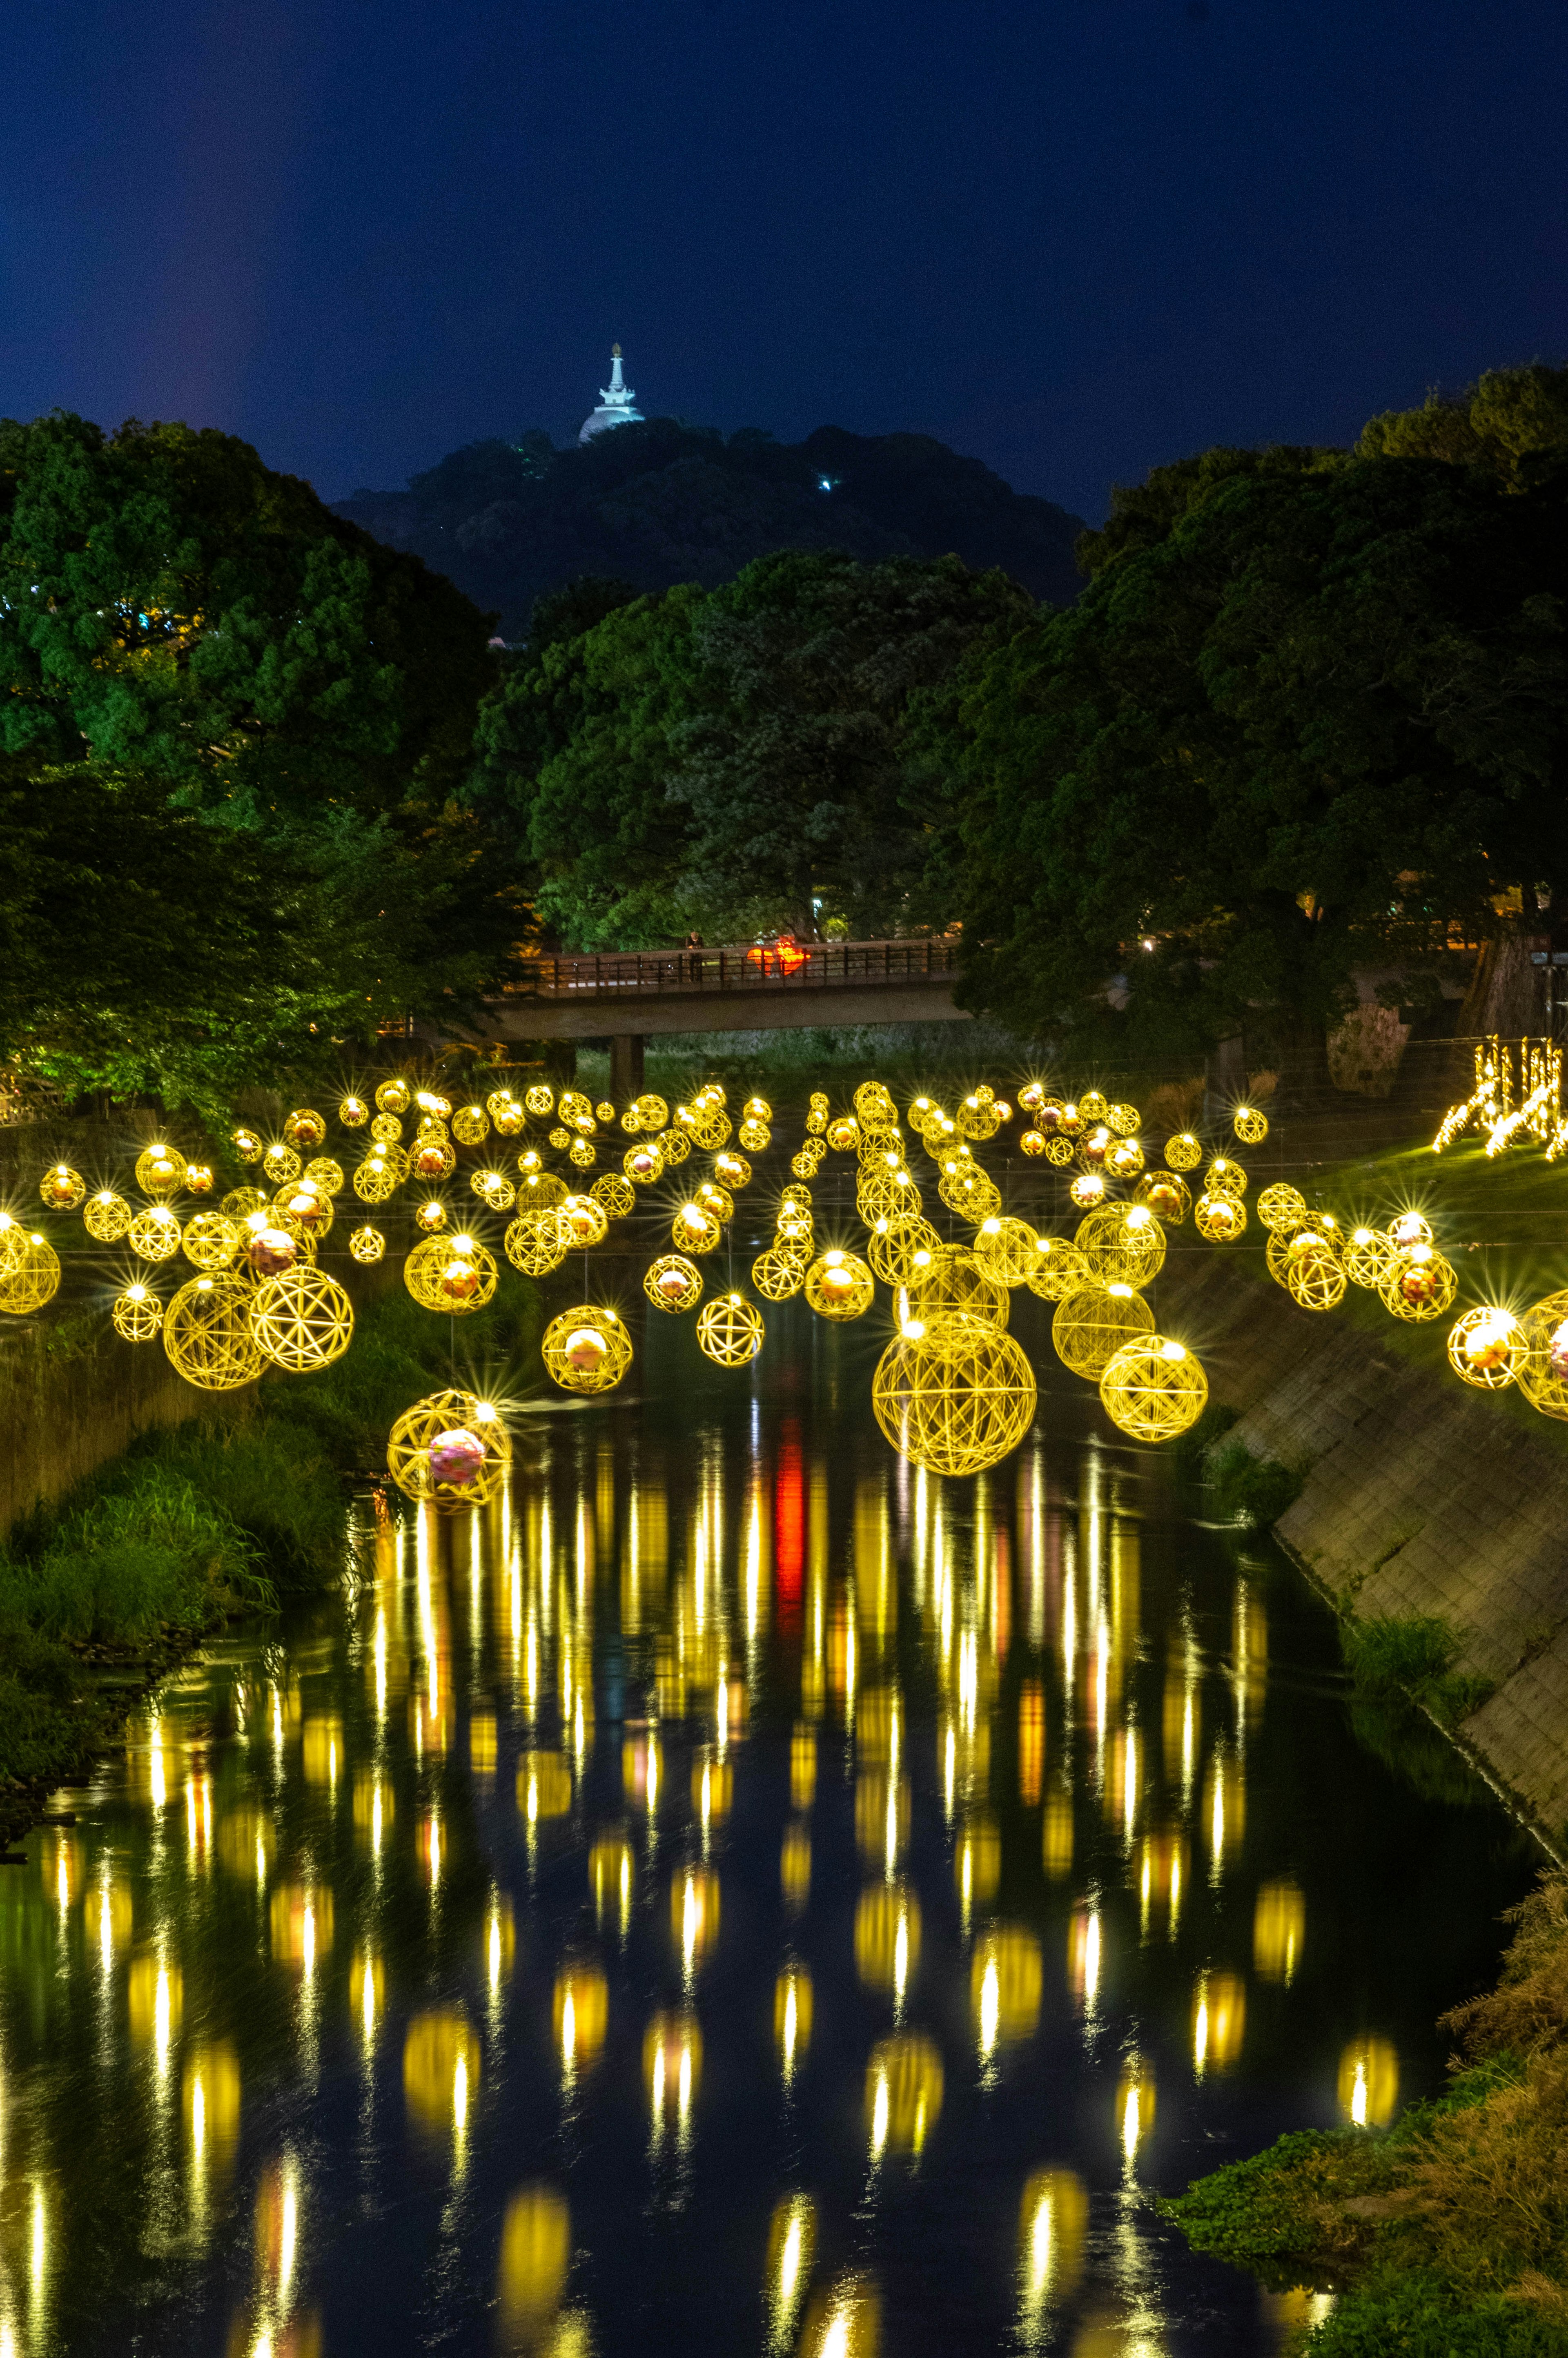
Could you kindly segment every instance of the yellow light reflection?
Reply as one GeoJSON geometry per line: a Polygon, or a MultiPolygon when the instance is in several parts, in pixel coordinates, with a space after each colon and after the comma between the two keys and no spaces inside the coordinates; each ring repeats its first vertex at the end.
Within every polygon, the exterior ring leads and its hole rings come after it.
{"type": "Polygon", "coordinates": [[[1034,2172],[1025,2185],[1021,2205],[1019,2272],[1021,2320],[1026,2346],[1033,2346],[1044,2317],[1053,2304],[1071,2296],[1082,2275],[1089,2208],[1087,2190],[1080,2178],[1069,2169],[1047,2169],[1034,2172]]]}
{"type": "Polygon", "coordinates": [[[1193,2012],[1193,2046],[1195,2074],[1200,2080],[1209,2067],[1223,2069],[1234,2062],[1240,2054],[1245,2028],[1246,1997],[1244,1983],[1233,1974],[1200,1974],[1195,1996],[1193,2012]]]}
{"type": "Polygon", "coordinates": [[[390,1783],[377,1770],[362,1768],[355,1774],[352,1795],[352,1817],[356,1833],[367,1843],[373,1857],[379,1857],[385,1836],[395,1817],[395,1798],[390,1783]]]}
{"type": "Polygon", "coordinates": [[[373,2050],[378,2027],[384,2011],[384,1980],[383,1963],[373,1952],[361,1951],[355,1953],[351,1964],[350,1982],[351,2003],[359,2019],[362,2039],[367,2053],[373,2050]]]}
{"type": "Polygon", "coordinates": [[[557,1751],[528,1753],[519,1765],[516,1781],[516,1805],[530,1828],[544,1820],[556,1819],[569,1812],[572,1803],[572,1779],[570,1768],[564,1755],[557,1751]]]}
{"type": "Polygon", "coordinates": [[[591,1847],[589,1859],[589,1886],[593,1897],[596,1923],[602,1925],[607,1910],[614,1909],[622,1933],[629,1929],[633,1882],[633,1861],[631,1847],[622,1838],[603,1838],[591,1847]]]}
{"type": "Polygon", "coordinates": [[[1152,2132],[1155,2112],[1155,2093],[1153,2080],[1137,2058],[1130,2058],[1119,2083],[1115,2104],[1118,2132],[1127,2169],[1130,2171],[1139,2149],[1152,2132]]]}
{"type": "Polygon", "coordinates": [[[333,1897],[329,1888],[292,1885],[281,1886],[273,1893],[269,1909],[272,1953],[276,1961],[301,1968],[308,1977],[313,1973],[319,1958],[332,1947],[334,1926],[333,1897]]]}
{"type": "Polygon", "coordinates": [[[982,2061],[989,2061],[1001,2044],[1014,2043],[1033,2036],[1038,2021],[1043,1985],[1043,1966],[1039,1942],[1033,1932],[1016,1928],[995,1928],[978,1942],[971,1963],[971,2000],[982,2061]]]}
{"type": "Polygon", "coordinates": [[[608,1986],[602,1972],[589,1963],[565,1968],[557,1977],[552,2000],[553,2033],[567,2079],[591,2066],[602,2048],[608,2022],[608,1986]]]}
{"type": "Polygon", "coordinates": [[[306,1783],[334,1788],[342,1768],[344,1758],[344,1739],[341,1718],[331,1716],[310,1716],[304,1723],[301,1760],[306,1783]]]}
{"type": "Polygon", "coordinates": [[[800,2344],[799,2358],[880,2358],[881,2345],[880,2294],[874,2280],[867,2275],[849,2276],[812,2297],[800,2344]]]}
{"type": "Polygon", "coordinates": [[[817,1769],[817,1746],[816,1734],[809,1726],[797,1724],[792,1738],[790,1766],[792,1807],[802,1812],[809,1811],[814,1804],[817,1769]]]}
{"type": "Polygon", "coordinates": [[[688,1982],[717,1940],[719,1931],[720,1900],[719,1877],[709,1869],[687,1869],[671,1887],[672,1929],[681,1954],[683,1969],[688,1982]]]}
{"type": "Polygon", "coordinates": [[[129,1948],[133,1931],[133,1905],[131,1894],[124,1886],[111,1883],[105,1867],[103,1880],[88,1891],[83,1914],[87,1941],[98,1953],[103,1971],[109,1971],[115,1957],[129,1948]]]}
{"type": "Polygon", "coordinates": [[[999,1887],[1000,1867],[1000,1836],[994,1820],[979,1817],[961,1829],[954,1853],[954,1874],[962,1926],[967,1932],[975,1910],[988,1909],[999,1887]]]}
{"type": "Polygon", "coordinates": [[[780,1972],[775,1987],[774,2010],[774,2032],[784,2079],[788,2085],[809,2044],[813,2019],[813,1986],[810,1974],[803,1966],[791,1964],[780,1972]]]}
{"type": "Polygon", "coordinates": [[[862,1856],[869,1861],[881,1859],[885,1872],[891,1874],[908,1840],[911,1822],[911,1793],[908,1780],[881,1768],[872,1768],[856,1781],[855,1819],[857,1839],[862,1856]]]}
{"type": "Polygon", "coordinates": [[[475,1712],[470,1716],[469,1731],[470,1766],[475,1775],[481,1778],[494,1777],[497,1762],[497,1725],[495,1714],[490,1712],[475,1712]]]}
{"type": "Polygon", "coordinates": [[[1045,1873],[1053,1880],[1064,1880],[1071,1873],[1075,1845],[1075,1824],[1072,1797],[1069,1791],[1058,1789],[1047,1793],[1043,1818],[1043,1858],[1045,1873]]]}
{"type": "Polygon", "coordinates": [[[1283,1879],[1261,1886],[1257,1898],[1254,1918],[1254,1966],[1260,1979],[1290,1986],[1297,1968],[1304,1939],[1305,1908],[1304,1895],[1293,1881],[1283,1879]]]}
{"type": "Polygon", "coordinates": [[[685,2011],[657,2013],[650,2022],[643,2042],[643,2070],[656,2143],[673,2120],[682,2147],[689,2137],[692,2110],[700,2079],[703,2040],[695,2015],[685,2011]]]}
{"type": "Polygon", "coordinates": [[[1203,1802],[1203,1822],[1209,1855],[1211,1881],[1218,1882],[1223,1868],[1239,1854],[1245,1833],[1245,1789],[1238,1762],[1233,1758],[1217,1751],[1210,1762],[1205,1784],[1203,1802]]]}
{"type": "Polygon", "coordinates": [[[129,2034],[135,2044],[152,2044],[160,2071],[167,2066],[173,2039],[178,2034],[183,2011],[183,1982],[180,1969],[155,1952],[146,1952],[133,1959],[128,1980],[129,2034]]]}
{"type": "Polygon", "coordinates": [[[781,1850],[781,1880],[784,1899],[793,1912],[804,1909],[809,1895],[812,1862],[811,1836],[802,1825],[795,1824],[785,1829],[781,1850]]]}
{"type": "Polygon", "coordinates": [[[693,1763],[691,1778],[692,1808],[705,1834],[713,1823],[721,1823],[728,1814],[731,1804],[733,1789],[733,1770],[729,1761],[704,1759],[693,1763]]]}
{"type": "Polygon", "coordinates": [[[628,1801],[644,1809],[652,1818],[657,1810],[663,1774],[662,1748],[658,1737],[652,1734],[642,1734],[627,1739],[623,1747],[622,1758],[623,1789],[628,1801]]]}
{"type": "Polygon", "coordinates": [[[907,2152],[918,2157],[939,2116],[943,2102],[944,2072],[940,2056],[933,2042],[922,2034],[903,2031],[881,2041],[873,2050],[868,2067],[865,2090],[865,2111],[872,2161],[890,2152],[907,2152]]]}
{"type": "Polygon", "coordinates": [[[444,2136],[449,2130],[460,2137],[466,2130],[469,2114],[480,2083],[481,2049],[463,2013],[449,2007],[420,2012],[409,2024],[404,2043],[404,2082],[406,2103],[411,2120],[427,2134],[444,2136]]]}
{"type": "Polygon", "coordinates": [[[1391,2119],[1398,2100],[1399,2071],[1397,2053],[1391,2043],[1379,2038],[1368,2037],[1351,2041],[1343,2051],[1337,2075],[1337,2094],[1340,2110],[1346,2122],[1357,2127],[1382,2127],[1391,2119]]]}
{"type": "Polygon", "coordinates": [[[510,1899],[500,1894],[493,1894],[486,1917],[483,1939],[484,1966],[488,1989],[492,1999],[498,1993],[503,1982],[512,1972],[515,1955],[516,1935],[514,1910],[510,1899]]]}
{"type": "Polygon", "coordinates": [[[802,2192],[783,2196],[774,2207],[770,2225],[765,2266],[764,2299],[768,2321],[770,2349],[777,2354],[787,2350],[793,2339],[797,2315],[808,2284],[815,2255],[816,2237],[815,2204],[802,2192]]]}
{"type": "Polygon", "coordinates": [[[498,2305],[502,2351],[505,2353],[529,2351],[537,2346],[558,2309],[567,2281],[570,2259],[570,2215],[564,2197],[548,2186],[535,2185],[518,2190],[509,2201],[503,2221],[498,2277],[498,2305]]]}
{"type": "Polygon", "coordinates": [[[1184,1834],[1178,1826],[1146,1835],[1140,1847],[1137,1868],[1141,1929],[1146,1933],[1155,1922],[1163,1923],[1172,1938],[1175,1936],[1191,1877],[1188,1845],[1184,1834]]]}
{"type": "Polygon", "coordinates": [[[861,1979],[869,1987],[892,1992],[896,2006],[902,2006],[910,1980],[918,1965],[922,1935],[922,1913],[915,1893],[904,1884],[883,1884],[866,1887],[857,1907],[854,1936],[856,1964],[861,1979]]]}
{"type": "Polygon", "coordinates": [[[198,2175],[226,2170],[237,2144],[241,2109],[241,2073],[237,2054],[229,2041],[216,2041],[195,2046],[187,2059],[182,2078],[182,2110],[192,2164],[198,2175]]]}
{"type": "Polygon", "coordinates": [[[1103,1965],[1101,1917],[1098,1909],[1081,1908],[1075,1911],[1069,1928],[1068,1954],[1068,1975],[1074,1996],[1090,2015],[1096,2008],[1103,1965]]]}

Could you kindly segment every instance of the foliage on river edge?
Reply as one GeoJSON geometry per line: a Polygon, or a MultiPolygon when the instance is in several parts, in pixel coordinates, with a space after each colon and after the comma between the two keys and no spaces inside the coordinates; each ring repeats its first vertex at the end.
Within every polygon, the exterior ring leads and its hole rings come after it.
{"type": "Polygon", "coordinates": [[[1307,2336],[1303,2350],[1317,2358],[1563,2358],[1568,2352],[1568,1877],[1552,1870],[1510,1916],[1517,1928],[1496,1988],[1442,2018],[1460,2041],[1447,2096],[1410,2109],[1389,2129],[1292,2133],[1261,2155],[1221,2168],[1161,2206],[1199,2251],[1246,2267],[1276,2288],[1305,2284],[1341,2294],[1331,2315],[1307,2336]]]}
{"type": "MultiPolygon", "coordinates": [[[[0,1826],[27,1822],[38,1786],[77,1771],[89,1755],[112,1738],[111,1712],[82,1690],[82,1663],[108,1659],[153,1670],[238,1612],[275,1609],[281,1599],[327,1586],[344,1565],[343,1476],[383,1468],[387,1427],[406,1406],[452,1375],[449,1331],[398,1289],[376,1297],[360,1316],[352,1352],[318,1376],[265,1379],[221,1421],[200,1418],[140,1434],[129,1449],[12,1530],[0,1553],[0,1826]]],[[[468,1367],[504,1368],[535,1322],[535,1290],[520,1280],[508,1299],[466,1321],[461,1343],[468,1367]]]]}

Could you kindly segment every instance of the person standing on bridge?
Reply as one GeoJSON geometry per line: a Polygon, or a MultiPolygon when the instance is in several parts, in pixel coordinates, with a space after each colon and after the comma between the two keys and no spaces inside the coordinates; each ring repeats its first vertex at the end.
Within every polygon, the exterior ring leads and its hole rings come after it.
{"type": "MultiPolygon", "coordinates": [[[[691,930],[687,936],[684,946],[688,953],[694,952],[700,953],[704,946],[703,938],[698,931],[691,930]]],[[[689,957],[687,962],[689,979],[695,982],[701,981],[702,960],[699,955],[689,957]]]]}

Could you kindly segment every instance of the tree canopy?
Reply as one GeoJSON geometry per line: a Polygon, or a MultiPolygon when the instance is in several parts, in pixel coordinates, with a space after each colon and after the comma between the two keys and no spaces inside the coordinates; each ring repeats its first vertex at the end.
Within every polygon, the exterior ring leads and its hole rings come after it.
{"type": "MultiPolygon", "coordinates": [[[[1080,602],[980,645],[921,720],[924,759],[951,791],[935,856],[957,882],[971,1002],[1035,1031],[1094,1036],[1152,1054],[1198,1050],[1249,1023],[1321,1036],[1358,966],[1433,963],[1453,933],[1470,941],[1496,931],[1510,889],[1568,888],[1568,449],[1465,455],[1461,462],[1412,449],[1385,419],[1364,454],[1211,451],[1118,497],[1109,525],[1084,548],[1095,577],[1080,602]]],[[[1513,413],[1556,416],[1530,372],[1513,413]]]]}
{"type": "Polygon", "coordinates": [[[1000,575],[974,576],[957,559],[894,559],[868,568],[840,555],[786,551],[747,567],[734,581],[708,593],[689,586],[621,605],[577,637],[549,637],[510,670],[480,718],[481,798],[486,809],[513,813],[534,865],[540,918],[579,946],[643,946],[697,928],[730,939],[785,922],[806,935],[833,918],[861,933],[920,914],[926,814],[909,798],[903,739],[913,701],[945,679],[981,633],[1032,612],[1032,600],[1000,575]]]}
{"type": "Polygon", "coordinates": [[[0,991],[0,1055],[30,1062],[63,1084],[214,1095],[284,1055],[304,1063],[330,1039],[436,1003],[503,970],[523,923],[504,859],[462,804],[479,699],[495,676],[484,617],[415,557],[383,548],[232,438],[176,425],[128,425],[113,436],[79,418],[58,415],[25,426],[0,421],[0,790],[6,805],[5,985],[0,991]]]}

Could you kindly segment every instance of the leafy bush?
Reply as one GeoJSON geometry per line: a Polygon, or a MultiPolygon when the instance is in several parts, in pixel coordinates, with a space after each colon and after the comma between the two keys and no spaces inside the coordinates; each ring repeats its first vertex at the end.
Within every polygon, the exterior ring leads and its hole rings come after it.
{"type": "Polygon", "coordinates": [[[1490,2297],[1473,2307],[1458,2307],[1449,2288],[1440,2278],[1423,2273],[1400,2277],[1385,2289],[1358,2290],[1341,2299],[1326,2320],[1314,2331],[1305,2347],[1313,2358],[1566,2358],[1568,2333],[1562,2325],[1534,2315],[1516,2298],[1490,2297]]]}
{"type": "Polygon", "coordinates": [[[164,1463],[143,1464],[129,1487],[92,1499],[63,1518],[42,1550],[9,1562],[1,1576],[6,1607],[44,1637],[124,1642],[146,1639],[162,1626],[199,1633],[237,1608],[265,1609],[276,1602],[270,1584],[259,1571],[255,1544],[222,1508],[164,1463]]]}
{"type": "MultiPolygon", "coordinates": [[[[79,1674],[74,1660],[63,1646],[35,1632],[20,1621],[0,1620],[0,1780],[60,1776],[102,1738],[103,1714],[79,1703],[75,1693],[79,1674]]],[[[0,1566],[0,1585],[5,1583],[8,1567],[0,1566]]]]}
{"type": "Polygon", "coordinates": [[[1413,1697],[1445,1725],[1452,1725],[1484,1703],[1495,1688],[1491,1681],[1454,1669],[1464,1645],[1462,1635],[1439,1616],[1370,1616],[1341,1622],[1342,1649],[1359,1692],[1377,1701],[1404,1694],[1413,1697]]]}
{"type": "Polygon", "coordinates": [[[1219,1518],[1260,1529],[1275,1523],[1300,1494],[1304,1477],[1301,1472],[1274,1459],[1256,1457],[1238,1440],[1210,1452],[1206,1462],[1205,1483],[1219,1518]]]}
{"type": "Polygon", "coordinates": [[[1218,1441],[1239,1419],[1239,1411],[1211,1397],[1195,1423],[1171,1445],[1170,1455],[1184,1472],[1191,1472],[1201,1466],[1218,1441]]]}

